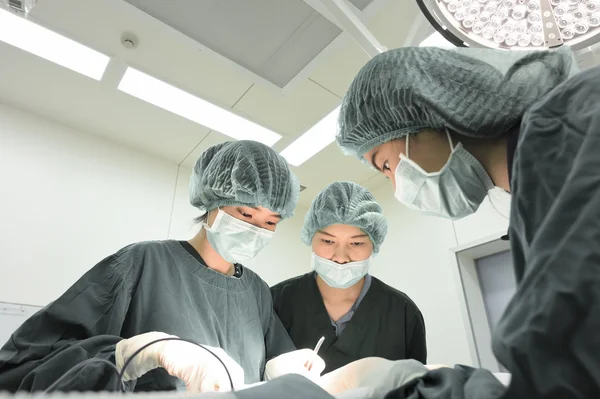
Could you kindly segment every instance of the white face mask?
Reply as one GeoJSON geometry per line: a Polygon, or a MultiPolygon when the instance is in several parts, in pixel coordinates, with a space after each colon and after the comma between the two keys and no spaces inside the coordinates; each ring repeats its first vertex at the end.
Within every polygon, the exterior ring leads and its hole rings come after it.
{"type": "Polygon", "coordinates": [[[236,218],[219,209],[216,217],[211,227],[204,223],[208,241],[211,246],[222,258],[231,263],[241,263],[256,256],[261,250],[265,248],[273,236],[274,232],[266,229],[260,228],[236,218]]]}
{"type": "Polygon", "coordinates": [[[456,220],[474,213],[494,186],[489,176],[481,164],[467,151],[463,147],[461,143],[453,147],[449,132],[446,132],[450,143],[451,153],[447,162],[439,172],[430,173],[426,172],[417,164],[409,158],[409,136],[406,137],[406,155],[401,154],[399,163],[395,171],[395,178],[396,186],[395,197],[406,206],[421,213],[448,218],[456,220]]]}
{"type": "Polygon", "coordinates": [[[345,264],[339,264],[330,260],[320,257],[313,252],[311,261],[313,268],[318,274],[330,287],[343,289],[351,287],[367,274],[370,266],[371,257],[361,261],[350,262],[345,264]]]}

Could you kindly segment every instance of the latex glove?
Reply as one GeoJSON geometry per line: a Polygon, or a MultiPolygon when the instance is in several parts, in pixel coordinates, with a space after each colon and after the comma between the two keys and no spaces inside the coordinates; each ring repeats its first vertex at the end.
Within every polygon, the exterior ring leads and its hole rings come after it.
{"type": "Polygon", "coordinates": [[[492,373],[503,385],[507,387],[510,385],[511,377],[512,377],[510,373],[492,373]]]}
{"type": "Polygon", "coordinates": [[[264,377],[266,381],[288,374],[300,374],[314,381],[319,378],[325,367],[325,363],[322,358],[317,355],[313,350],[307,349],[301,349],[284,354],[272,359],[266,364],[264,377]]]}
{"type": "MultiPolygon", "coordinates": [[[[128,364],[123,376],[124,381],[134,380],[142,376],[153,369],[160,367],[159,358],[159,354],[163,349],[166,342],[164,341],[152,345],[142,351],[132,359],[132,361],[128,364]]],[[[116,344],[115,355],[116,365],[119,370],[122,370],[125,362],[141,347],[159,339],[168,338],[176,338],[174,336],[159,332],[150,332],[135,336],[131,338],[123,340],[116,344]]]]}
{"type": "Polygon", "coordinates": [[[381,358],[372,357],[358,360],[331,372],[321,377],[317,382],[322,388],[332,395],[338,395],[351,390],[364,389],[369,388],[370,394],[366,397],[373,398],[382,398],[387,393],[393,389],[401,386],[413,379],[421,376],[428,372],[427,368],[419,362],[411,359],[407,360],[392,361],[381,358]]]}
{"type": "Polygon", "coordinates": [[[425,365],[426,368],[430,370],[433,370],[441,368],[451,368],[450,366],[442,364],[434,364],[432,365],[425,365]]]}
{"type": "Polygon", "coordinates": [[[234,389],[242,388],[244,384],[244,369],[222,349],[208,346],[204,346],[218,356],[225,366],[209,352],[193,344],[181,341],[167,341],[164,348],[159,357],[160,364],[169,374],[183,380],[189,392],[195,392],[228,391],[232,390],[231,381],[234,389]],[[230,382],[227,372],[228,370],[231,378],[230,382]]]}
{"type": "MultiPolygon", "coordinates": [[[[163,341],[154,344],[142,350],[130,363],[125,371],[124,376],[125,381],[136,379],[150,371],[162,366],[169,374],[184,381],[189,392],[226,391],[231,390],[230,382],[224,367],[214,356],[205,350],[193,344],[182,341],[163,341]]],[[[117,368],[121,370],[125,361],[131,357],[138,349],[149,343],[162,338],[177,338],[174,336],[157,332],[141,334],[119,342],[116,347],[115,353],[117,368]]],[[[234,388],[241,387],[244,382],[244,370],[220,348],[205,346],[218,356],[225,364],[233,380],[234,388]]]]}

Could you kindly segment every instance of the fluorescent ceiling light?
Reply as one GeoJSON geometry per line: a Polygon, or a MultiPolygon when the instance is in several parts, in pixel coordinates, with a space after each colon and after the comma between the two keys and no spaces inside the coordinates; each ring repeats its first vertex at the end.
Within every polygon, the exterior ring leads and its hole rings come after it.
{"type": "Polygon", "coordinates": [[[292,166],[299,166],[333,142],[335,138],[340,107],[338,107],[330,113],[282,151],[281,154],[292,166]]]}
{"type": "Polygon", "coordinates": [[[282,136],[257,124],[249,121],[231,112],[206,101],[133,68],[129,67],[126,71],[118,87],[119,90],[211,129],[238,140],[254,140],[272,147],[282,136]]]}
{"type": "Polygon", "coordinates": [[[110,59],[109,57],[25,19],[0,8],[0,40],[8,44],[33,54],[96,80],[101,79],[110,59]]]}
{"type": "Polygon", "coordinates": [[[442,36],[439,32],[435,32],[429,36],[419,44],[419,47],[428,47],[449,48],[454,48],[456,47],[442,36]]]}

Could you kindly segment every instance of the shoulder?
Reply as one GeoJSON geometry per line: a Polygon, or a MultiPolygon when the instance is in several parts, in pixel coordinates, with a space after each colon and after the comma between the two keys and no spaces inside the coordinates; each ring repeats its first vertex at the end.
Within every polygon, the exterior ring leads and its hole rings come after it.
{"type": "Polygon", "coordinates": [[[107,261],[115,267],[123,269],[138,269],[145,265],[154,261],[163,260],[167,256],[172,255],[176,247],[174,244],[179,244],[175,241],[145,241],[128,245],[122,248],[112,255],[106,258],[103,262],[107,261]]]}
{"type": "Polygon", "coordinates": [[[308,273],[294,277],[279,283],[271,287],[271,293],[274,298],[283,296],[294,295],[301,287],[305,286],[310,279],[314,279],[314,276],[312,272],[308,273]]]}
{"type": "Polygon", "coordinates": [[[420,310],[418,307],[407,294],[390,286],[386,284],[380,280],[372,276],[371,289],[374,289],[378,291],[380,295],[386,296],[393,304],[397,306],[401,306],[405,307],[407,311],[414,314],[419,315],[421,314],[420,310]]]}
{"type": "MultiPolygon", "coordinates": [[[[576,127],[581,129],[586,128],[591,124],[598,111],[598,104],[600,101],[600,88],[597,82],[600,81],[600,67],[593,67],[578,73],[556,87],[549,93],[541,98],[525,113],[524,122],[538,118],[551,119],[560,119],[562,124],[568,124],[571,128],[576,127]]],[[[532,124],[532,129],[539,129],[538,125],[532,124]]],[[[526,122],[524,126],[528,126],[526,122]]]]}
{"type": "Polygon", "coordinates": [[[165,254],[168,253],[172,253],[179,244],[177,241],[166,240],[164,241],[143,241],[128,245],[122,248],[113,255],[118,259],[139,258],[143,259],[148,256],[165,254]]]}

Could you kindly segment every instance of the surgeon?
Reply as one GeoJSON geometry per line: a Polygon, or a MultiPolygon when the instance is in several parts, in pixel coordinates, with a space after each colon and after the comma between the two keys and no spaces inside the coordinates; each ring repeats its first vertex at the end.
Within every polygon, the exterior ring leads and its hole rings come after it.
{"type": "MultiPolygon", "coordinates": [[[[250,140],[218,144],[206,150],[195,163],[190,182],[190,202],[203,214],[201,231],[189,241],[156,241],[133,244],[102,260],[55,301],[26,321],[13,335],[0,352],[0,391],[38,391],[46,389],[71,369],[56,388],[63,391],[114,390],[119,384],[116,374],[106,363],[116,363],[117,369],[123,370],[128,390],[144,391],[184,389],[191,391],[222,391],[262,380],[266,360],[296,349],[273,310],[269,288],[261,278],[242,264],[265,248],[281,221],[292,216],[299,194],[299,184],[282,157],[265,145],[250,140]],[[220,359],[191,343],[179,341],[162,341],[143,348],[154,341],[179,337],[204,345],[220,359]],[[133,357],[131,362],[124,371],[124,364],[133,357]]],[[[287,354],[287,365],[272,365],[272,369],[293,372],[295,362],[304,364],[307,360],[287,354]]],[[[311,360],[320,374],[324,367],[318,357],[310,356],[311,360]]]]}
{"type": "Polygon", "coordinates": [[[271,289],[275,309],[297,348],[313,348],[322,336],[326,338],[319,352],[326,363],[326,373],[359,359],[376,356],[392,360],[415,359],[425,364],[427,356],[424,321],[420,310],[407,295],[387,285],[368,273],[374,256],[378,253],[387,233],[387,223],[380,206],[368,190],[354,182],[334,182],[326,187],[316,196],[305,219],[301,234],[301,240],[312,248],[311,263],[313,271],[278,284],[271,289]]]}
{"type": "Polygon", "coordinates": [[[492,187],[497,186],[512,194],[509,235],[518,288],[493,335],[493,350],[498,359],[513,375],[507,392],[487,371],[458,366],[432,371],[389,394],[386,398],[600,398],[600,245],[600,68],[596,67],[571,77],[577,68],[567,48],[556,51],[520,52],[474,49],[400,48],[377,56],[364,66],[351,84],[341,106],[337,142],[342,150],[370,164],[389,178],[397,199],[406,206],[420,213],[458,220],[476,211],[492,187]]]}

